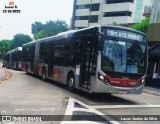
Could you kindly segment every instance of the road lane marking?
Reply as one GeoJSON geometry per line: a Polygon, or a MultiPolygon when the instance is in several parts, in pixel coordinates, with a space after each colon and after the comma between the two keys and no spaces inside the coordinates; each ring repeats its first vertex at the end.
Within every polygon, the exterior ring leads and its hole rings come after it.
{"type": "Polygon", "coordinates": [[[144,101],[139,100],[125,96],[121,97],[123,96],[115,95],[121,98],[127,98],[125,99],[129,100],[127,99],[135,101],[149,105],[153,105],[152,104],[144,102],[144,101]]]}
{"type": "Polygon", "coordinates": [[[96,109],[111,109],[124,108],[160,108],[160,105],[102,105],[98,106],[90,106],[96,109]]]}
{"type": "Polygon", "coordinates": [[[74,106],[74,99],[73,98],[69,98],[69,100],[68,105],[66,110],[65,115],[72,115],[73,110],[74,106]]]}
{"type": "MultiPolygon", "coordinates": [[[[119,122],[115,121],[109,117],[108,117],[104,114],[97,110],[93,107],[86,104],[74,98],[69,98],[69,100],[67,108],[65,114],[66,116],[69,115],[73,115],[73,112],[76,111],[88,112],[93,113],[98,116],[101,116],[103,118],[105,115],[106,117],[104,119],[109,122],[115,124],[120,124],[119,122]],[[80,108],[74,107],[74,103],[77,103],[84,107],[86,108],[80,108]],[[109,120],[113,120],[114,121],[109,121],[109,120]]],[[[80,121],[75,120],[77,121],[72,121],[71,119],[72,116],[69,117],[71,118],[69,118],[71,121],[65,121],[65,116],[62,122],[60,123],[63,124],[70,123],[70,124],[74,123],[73,124],[76,122],[77,124],[77,122],[82,123],[80,119],[80,121]]],[[[87,120],[85,121],[84,119],[83,123],[90,124],[90,123],[92,124],[93,122],[94,121],[87,121],[87,120]]],[[[99,124],[102,122],[94,122],[95,124],[99,124]]],[[[89,114],[88,116],[90,116],[89,114]]]]}

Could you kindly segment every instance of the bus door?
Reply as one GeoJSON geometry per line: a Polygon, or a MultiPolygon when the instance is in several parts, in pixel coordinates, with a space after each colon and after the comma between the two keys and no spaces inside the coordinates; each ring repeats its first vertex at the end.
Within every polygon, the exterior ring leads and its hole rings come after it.
{"type": "Polygon", "coordinates": [[[31,44],[30,51],[31,49],[30,54],[30,59],[31,65],[30,66],[31,72],[33,72],[34,66],[34,61],[35,49],[35,44],[33,44],[32,46],[31,44]]]}
{"type": "Polygon", "coordinates": [[[49,47],[48,58],[48,77],[52,77],[53,75],[53,46],[51,45],[47,46],[49,47]]]}
{"type": "Polygon", "coordinates": [[[34,61],[32,57],[31,62],[31,72],[33,72],[33,65],[34,61]]]}
{"type": "Polygon", "coordinates": [[[93,35],[91,36],[87,36],[83,39],[82,43],[81,54],[81,59],[80,74],[80,81],[79,86],[81,87],[89,90],[91,85],[91,74],[93,73],[91,73],[93,65],[95,50],[95,46],[94,48],[95,43],[95,39],[94,39],[93,35]]]}

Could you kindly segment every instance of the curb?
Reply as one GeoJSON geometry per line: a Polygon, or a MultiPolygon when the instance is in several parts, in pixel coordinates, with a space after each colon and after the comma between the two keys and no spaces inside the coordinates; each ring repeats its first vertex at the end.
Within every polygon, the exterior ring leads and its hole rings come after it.
{"type": "Polygon", "coordinates": [[[3,77],[1,78],[0,79],[0,83],[1,83],[12,78],[12,73],[6,70],[4,70],[5,73],[3,77]]]}
{"type": "Polygon", "coordinates": [[[144,93],[150,94],[158,96],[160,96],[160,93],[152,92],[147,90],[143,90],[144,93]]]}

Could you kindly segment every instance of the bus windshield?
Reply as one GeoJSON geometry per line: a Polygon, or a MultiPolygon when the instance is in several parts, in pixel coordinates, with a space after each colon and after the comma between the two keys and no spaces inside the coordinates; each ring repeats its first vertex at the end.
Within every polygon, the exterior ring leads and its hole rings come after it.
{"type": "Polygon", "coordinates": [[[110,39],[104,38],[103,48],[102,55],[102,70],[105,71],[123,72],[130,73],[144,73],[145,71],[145,50],[146,48],[144,43],[136,42],[138,41],[131,41],[129,42],[123,41],[122,37],[121,39],[115,38],[110,39]]]}

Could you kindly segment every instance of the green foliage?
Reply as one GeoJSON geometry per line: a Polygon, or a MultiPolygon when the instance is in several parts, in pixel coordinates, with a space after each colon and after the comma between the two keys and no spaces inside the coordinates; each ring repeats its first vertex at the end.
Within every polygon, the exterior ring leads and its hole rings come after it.
{"type": "Polygon", "coordinates": [[[41,31],[43,27],[43,24],[40,22],[34,22],[36,23],[32,24],[31,31],[32,29],[32,34],[36,34],[36,33],[41,31]]]}
{"type": "Polygon", "coordinates": [[[22,45],[31,41],[32,41],[32,38],[28,35],[20,34],[16,34],[14,37],[14,39],[12,41],[13,48],[22,47],[22,45]]]}
{"type": "Polygon", "coordinates": [[[147,17],[139,23],[132,25],[131,25],[128,27],[142,32],[145,33],[147,32],[148,24],[149,26],[150,19],[151,18],[147,17]]]}
{"type": "Polygon", "coordinates": [[[34,39],[40,39],[48,36],[47,35],[47,34],[45,30],[40,30],[42,31],[38,32],[34,35],[34,39]]]}
{"type": "Polygon", "coordinates": [[[118,26],[118,23],[114,22],[113,21],[112,25],[117,26],[118,26]]]}
{"type": "Polygon", "coordinates": [[[45,23],[47,24],[43,24],[39,22],[34,22],[36,23],[32,24],[32,34],[34,34],[34,39],[37,39],[35,40],[39,39],[55,35],[61,32],[67,31],[69,28],[66,22],[61,20],[56,20],[58,21],[49,21],[45,23]]]}
{"type": "Polygon", "coordinates": [[[0,41],[0,54],[1,52],[0,57],[0,58],[7,52],[12,49],[12,41],[10,40],[4,40],[0,41]]]}
{"type": "Polygon", "coordinates": [[[3,40],[1,41],[2,45],[2,51],[6,52],[12,49],[12,41],[10,40],[3,40]]]}

